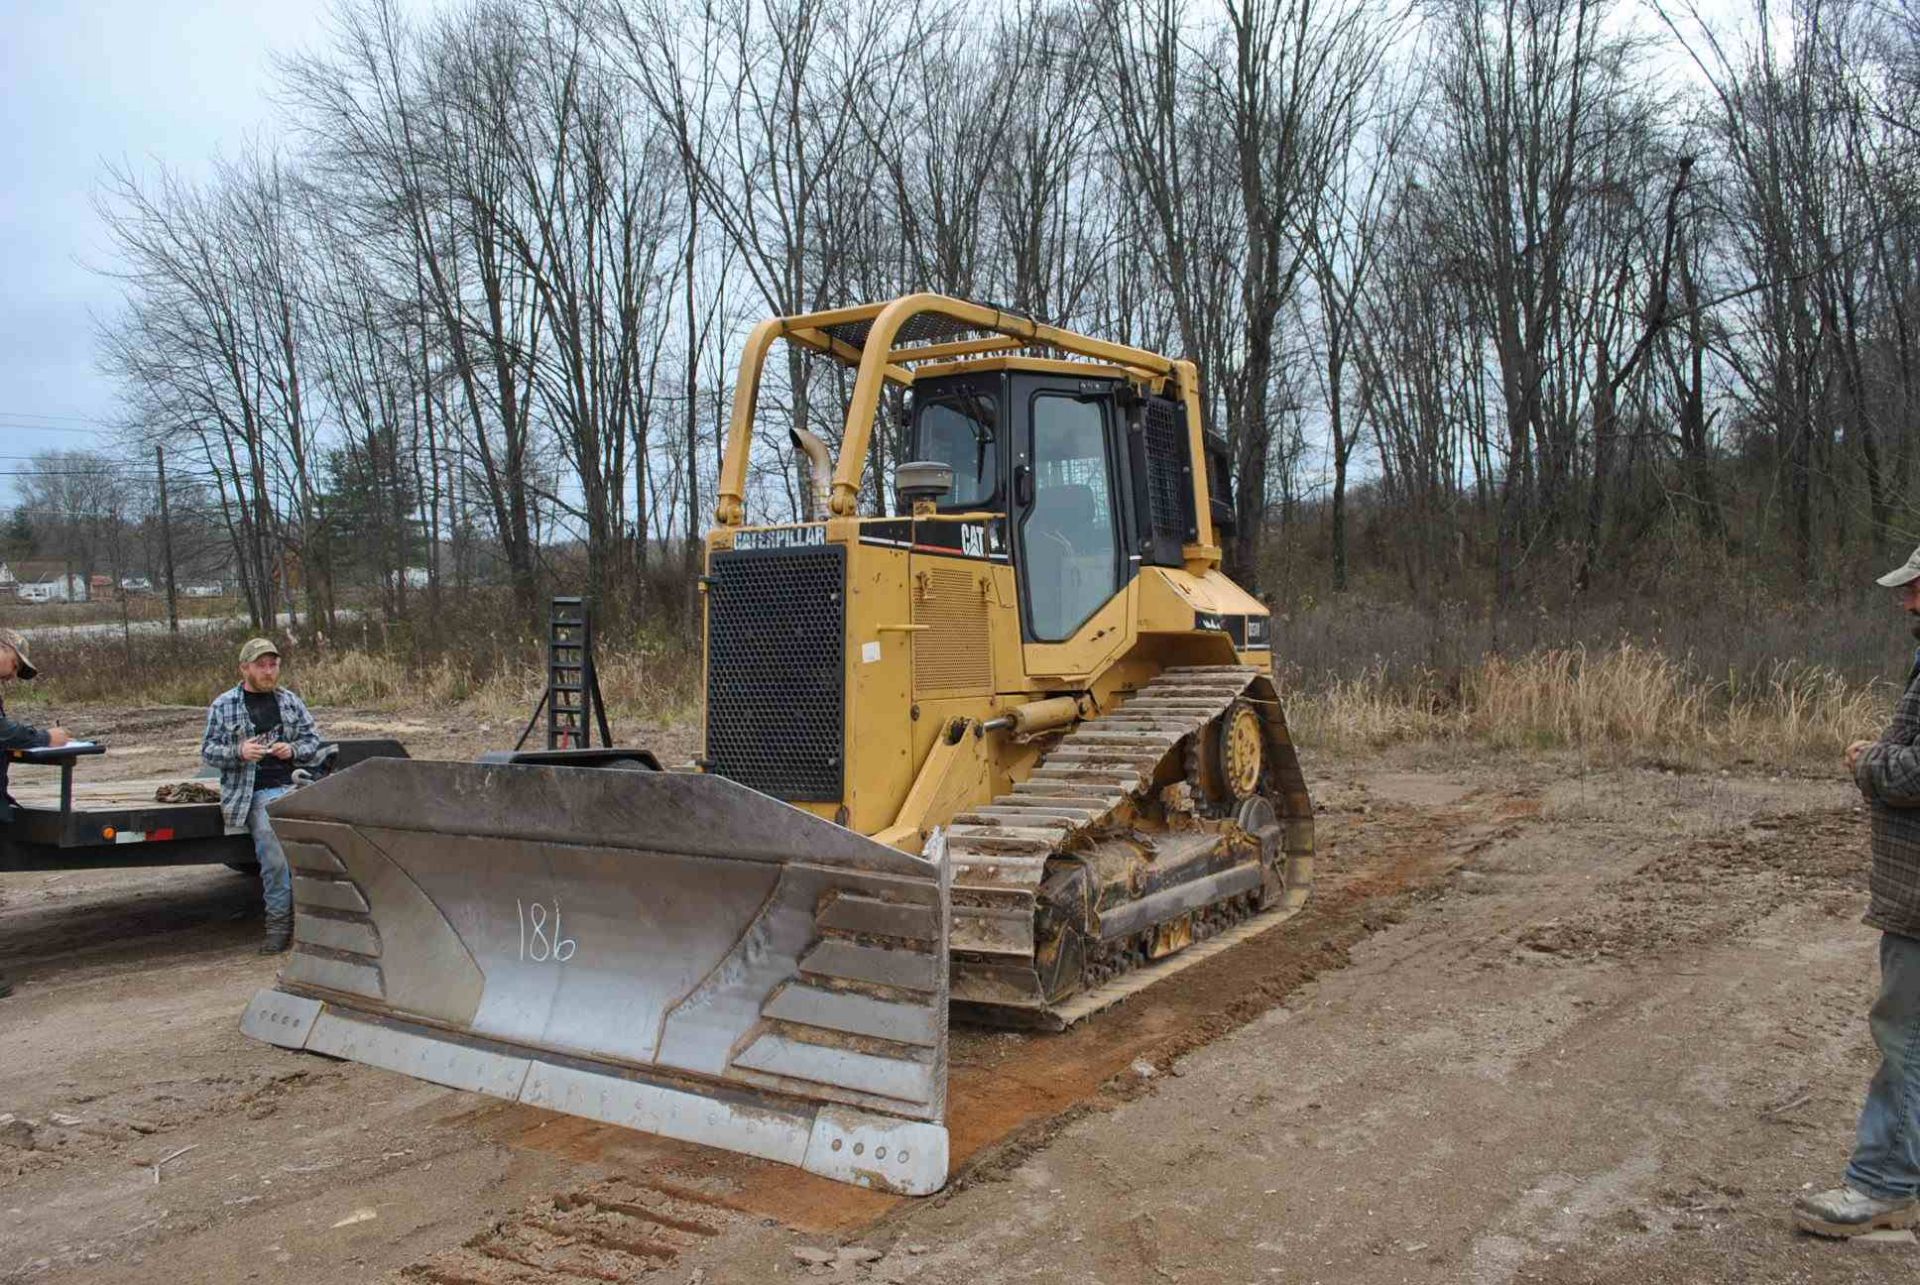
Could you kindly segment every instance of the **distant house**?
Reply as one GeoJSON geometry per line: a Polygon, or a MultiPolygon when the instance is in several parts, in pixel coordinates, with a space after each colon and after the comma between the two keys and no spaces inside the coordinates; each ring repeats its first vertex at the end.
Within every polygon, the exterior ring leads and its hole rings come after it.
{"type": "Polygon", "coordinates": [[[12,592],[20,601],[43,603],[56,602],[84,602],[89,600],[88,577],[71,571],[62,559],[18,560],[11,566],[15,581],[12,592]]]}
{"type": "Polygon", "coordinates": [[[74,602],[84,602],[88,600],[88,589],[83,577],[77,575],[57,576],[45,580],[25,581],[18,583],[15,588],[15,595],[18,600],[35,603],[74,602]]]}

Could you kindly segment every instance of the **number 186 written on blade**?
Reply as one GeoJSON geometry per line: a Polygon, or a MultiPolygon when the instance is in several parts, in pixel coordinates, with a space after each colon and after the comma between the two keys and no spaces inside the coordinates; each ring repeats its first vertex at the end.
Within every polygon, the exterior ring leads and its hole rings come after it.
{"type": "Polygon", "coordinates": [[[556,899],[551,909],[541,902],[526,903],[516,898],[520,938],[520,957],[521,961],[567,963],[577,951],[577,941],[562,935],[560,906],[556,899]]]}

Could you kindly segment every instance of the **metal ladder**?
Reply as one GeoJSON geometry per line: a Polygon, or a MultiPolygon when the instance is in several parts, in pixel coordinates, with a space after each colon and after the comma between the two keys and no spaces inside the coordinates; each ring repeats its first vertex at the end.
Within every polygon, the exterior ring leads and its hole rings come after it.
{"type": "Polygon", "coordinates": [[[547,716],[546,749],[551,750],[591,748],[596,727],[603,747],[611,747],[612,740],[594,662],[592,619],[589,599],[576,596],[558,596],[551,599],[548,627],[548,681],[546,691],[515,748],[521,749],[544,708],[547,716]]]}

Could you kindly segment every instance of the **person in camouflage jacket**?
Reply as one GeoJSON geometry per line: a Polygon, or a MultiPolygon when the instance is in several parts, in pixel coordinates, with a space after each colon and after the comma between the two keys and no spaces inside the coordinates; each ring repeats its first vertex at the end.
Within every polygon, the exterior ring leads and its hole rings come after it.
{"type": "MultiPolygon", "coordinates": [[[[1844,1237],[1920,1224],[1920,651],[1916,656],[1889,724],[1877,741],[1856,741],[1846,750],[1845,763],[1870,808],[1872,861],[1869,907],[1863,922],[1880,930],[1881,990],[1869,1013],[1870,1028],[1882,1058],[1858,1121],[1855,1147],[1841,1187],[1803,1197],[1794,1204],[1795,1223],[1804,1230],[1825,1236],[1844,1237]]],[[[1901,567],[1878,579],[1881,585],[1898,590],[1902,609],[1920,621],[1920,548],[1901,567]]]]}

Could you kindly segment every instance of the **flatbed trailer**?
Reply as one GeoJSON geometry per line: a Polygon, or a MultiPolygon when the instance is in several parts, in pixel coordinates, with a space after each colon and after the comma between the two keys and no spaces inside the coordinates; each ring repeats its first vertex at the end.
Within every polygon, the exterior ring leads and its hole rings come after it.
{"type": "MultiPolygon", "coordinates": [[[[74,779],[81,760],[104,752],[106,746],[96,743],[68,748],[10,751],[16,801],[11,824],[0,828],[0,872],[222,863],[242,870],[255,864],[251,837],[243,830],[229,830],[217,802],[161,803],[154,798],[159,786],[180,783],[183,777],[91,782],[74,779]],[[33,780],[57,770],[57,780],[33,780]]],[[[407,758],[407,752],[397,740],[339,740],[334,770],[371,758],[407,758]]]]}

